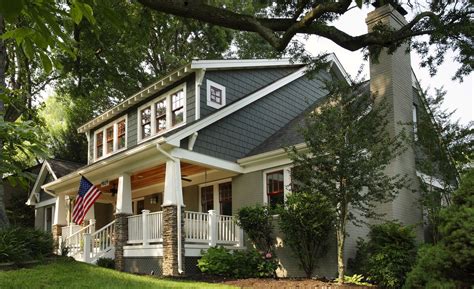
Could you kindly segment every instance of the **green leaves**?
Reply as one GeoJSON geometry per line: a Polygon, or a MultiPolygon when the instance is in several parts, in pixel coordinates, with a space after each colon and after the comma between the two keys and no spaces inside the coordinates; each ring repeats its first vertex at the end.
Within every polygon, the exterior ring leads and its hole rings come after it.
{"type": "Polygon", "coordinates": [[[95,24],[95,19],[93,15],[93,10],[91,6],[87,4],[77,0],[73,0],[72,3],[70,10],[70,15],[73,21],[77,24],[78,24],[82,21],[83,17],[87,17],[86,18],[91,24],[95,24]]]}
{"type": "Polygon", "coordinates": [[[11,20],[15,18],[20,14],[24,7],[24,0],[0,0],[0,14],[2,14],[7,20],[11,20]]]}

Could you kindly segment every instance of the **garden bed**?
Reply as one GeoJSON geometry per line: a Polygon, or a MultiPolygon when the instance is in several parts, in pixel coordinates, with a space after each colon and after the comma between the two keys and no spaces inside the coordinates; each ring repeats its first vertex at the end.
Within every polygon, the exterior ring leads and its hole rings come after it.
{"type": "Polygon", "coordinates": [[[303,288],[326,289],[364,289],[368,288],[373,289],[377,287],[362,286],[345,284],[346,285],[339,285],[335,283],[329,282],[313,279],[286,279],[288,278],[280,279],[263,279],[253,278],[249,279],[227,280],[222,282],[223,284],[235,286],[242,288],[253,288],[257,289],[262,288],[276,288],[280,289],[287,288],[303,288]]]}

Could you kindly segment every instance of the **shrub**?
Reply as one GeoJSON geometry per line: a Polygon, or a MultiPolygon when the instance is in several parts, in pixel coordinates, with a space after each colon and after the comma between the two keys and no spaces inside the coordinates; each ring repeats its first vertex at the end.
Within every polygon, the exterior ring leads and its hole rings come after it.
{"type": "Polygon", "coordinates": [[[247,233],[248,237],[252,242],[258,250],[268,253],[273,253],[274,240],[273,239],[273,232],[272,217],[269,208],[259,205],[254,206],[244,207],[238,211],[237,216],[237,224],[247,233]]]}
{"type": "Polygon", "coordinates": [[[301,192],[291,194],[287,199],[284,207],[280,211],[280,228],[284,234],[283,240],[297,257],[300,265],[305,272],[307,277],[310,278],[316,266],[317,259],[322,256],[327,251],[324,250],[329,232],[333,226],[334,214],[332,207],[321,195],[312,193],[301,192]]]}
{"type": "Polygon", "coordinates": [[[435,246],[427,246],[420,250],[418,254],[416,263],[412,271],[408,274],[404,289],[426,288],[470,288],[470,284],[474,284],[474,276],[473,272],[474,264],[474,170],[472,170],[463,177],[460,188],[453,193],[453,201],[452,205],[442,210],[441,214],[440,225],[441,240],[435,246]]]}
{"type": "Polygon", "coordinates": [[[362,240],[358,242],[358,251],[355,259],[351,264],[352,269],[355,273],[362,274],[369,277],[370,281],[374,282],[381,288],[400,288],[404,283],[407,274],[411,269],[415,261],[416,251],[415,235],[411,227],[406,227],[394,222],[388,222],[386,223],[372,226],[369,235],[369,240],[366,242],[362,240]]]}
{"type": "Polygon", "coordinates": [[[0,260],[7,262],[19,262],[37,259],[41,259],[52,254],[53,250],[53,240],[51,234],[46,232],[27,228],[13,227],[10,227],[0,230],[0,260]]]}
{"type": "Polygon", "coordinates": [[[106,268],[113,269],[115,268],[115,261],[113,259],[109,258],[100,258],[98,259],[97,260],[97,266],[106,268]]]}
{"type": "Polygon", "coordinates": [[[198,261],[198,267],[203,273],[213,275],[236,278],[267,277],[273,277],[274,273],[278,266],[272,256],[267,254],[263,255],[254,249],[244,250],[237,250],[233,252],[223,247],[210,247],[198,261]]]}

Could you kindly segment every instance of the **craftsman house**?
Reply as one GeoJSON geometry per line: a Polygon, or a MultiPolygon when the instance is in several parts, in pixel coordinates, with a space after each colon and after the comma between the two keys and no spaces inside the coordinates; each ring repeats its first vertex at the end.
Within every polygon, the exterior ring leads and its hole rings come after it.
{"type": "MultiPolygon", "coordinates": [[[[233,214],[241,207],[255,204],[282,203],[289,192],[291,162],[283,148],[291,145],[302,146],[303,140],[297,129],[308,108],[325,96],[322,80],[347,78],[346,73],[334,54],[330,55],[330,68],[318,72],[314,78],[306,77],[307,67],[301,63],[293,63],[286,59],[264,60],[194,60],[158,80],[80,127],[78,132],[86,135],[89,143],[88,164],[60,177],[41,179],[30,197],[30,204],[36,204],[37,218],[51,214],[52,223],[37,221],[38,227],[52,230],[54,236],[77,259],[93,263],[100,257],[114,257],[118,270],[169,275],[190,274],[197,270],[195,264],[203,249],[217,245],[238,249],[246,246],[242,230],[234,223],[233,214]],[[87,222],[84,226],[70,225],[72,203],[77,192],[81,173],[104,192],[86,216],[87,222]]],[[[410,58],[403,47],[392,55],[382,54],[379,63],[370,66],[370,83],[366,88],[390,100],[394,112],[389,117],[394,131],[399,129],[397,123],[416,120],[417,109],[421,107],[417,81],[411,70],[410,58]]],[[[416,194],[407,188],[391,203],[380,206],[388,219],[397,219],[407,224],[418,224],[418,236],[422,239],[422,214],[416,202],[416,194]]],[[[387,174],[406,173],[413,182],[412,189],[416,190],[415,150],[411,148],[394,161],[387,174]]],[[[388,4],[370,13],[367,19],[369,29],[380,20],[395,25],[405,21],[402,15],[388,4]]],[[[284,276],[303,275],[295,260],[277,235],[278,253],[282,267],[278,274],[284,276]]],[[[345,250],[348,258],[354,256],[357,237],[367,234],[367,228],[351,227],[345,250]]],[[[336,269],[335,244],[318,270],[318,275],[333,276],[336,269]]]]}

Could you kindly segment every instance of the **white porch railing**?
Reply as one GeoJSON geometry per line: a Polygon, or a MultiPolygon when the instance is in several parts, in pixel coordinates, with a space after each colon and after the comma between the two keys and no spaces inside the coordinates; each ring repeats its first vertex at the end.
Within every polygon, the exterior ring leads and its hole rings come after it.
{"type": "Polygon", "coordinates": [[[143,210],[141,215],[128,216],[128,244],[142,244],[147,245],[153,243],[162,242],[162,235],[163,231],[162,222],[162,212],[154,212],[152,213],[148,210],[143,210]]]}
{"type": "Polygon", "coordinates": [[[88,263],[92,263],[96,261],[99,257],[113,257],[113,238],[115,231],[115,220],[105,226],[91,234],[84,234],[84,261],[88,263]]]}
{"type": "MultiPolygon", "coordinates": [[[[208,244],[210,246],[222,245],[243,246],[243,232],[236,224],[233,216],[220,215],[216,214],[214,210],[210,210],[209,213],[192,212],[186,211],[184,215],[185,220],[184,233],[186,243],[208,244]]],[[[157,212],[151,213],[147,210],[143,210],[141,215],[136,215],[128,217],[128,244],[132,245],[137,244],[147,245],[151,243],[158,243],[162,242],[163,227],[162,212],[157,212]]]]}
{"type": "MultiPolygon", "coordinates": [[[[61,248],[67,248],[68,256],[73,256],[78,253],[82,251],[84,243],[83,244],[84,234],[92,234],[95,230],[95,219],[90,219],[88,225],[80,229],[79,230],[80,226],[72,225],[74,229],[79,229],[70,235],[66,234],[66,237],[62,236],[62,241],[61,248]]],[[[74,230],[71,228],[64,229],[68,231],[74,230]]]]}
{"type": "Polygon", "coordinates": [[[74,234],[83,228],[82,226],[73,224],[70,224],[70,225],[62,227],[61,229],[62,231],[61,235],[63,239],[67,238],[72,235],[74,234]]]}

